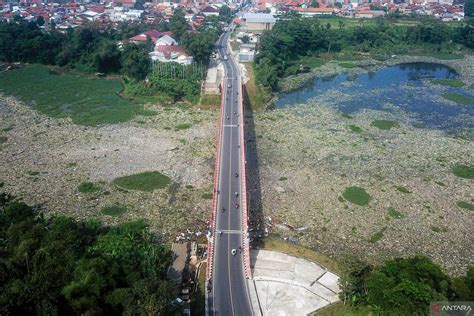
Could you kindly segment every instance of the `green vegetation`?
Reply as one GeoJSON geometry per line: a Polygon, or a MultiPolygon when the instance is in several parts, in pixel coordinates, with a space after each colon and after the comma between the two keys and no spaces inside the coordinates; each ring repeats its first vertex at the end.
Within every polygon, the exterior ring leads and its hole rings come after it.
{"type": "Polygon", "coordinates": [[[379,231],[372,235],[368,241],[371,243],[375,243],[381,239],[383,238],[384,231],[386,230],[386,226],[379,231]]]}
{"type": "Polygon", "coordinates": [[[116,226],[105,226],[97,221],[78,221],[69,217],[55,216],[46,218],[34,208],[4,195],[0,195],[0,246],[0,270],[2,289],[0,293],[0,313],[7,315],[35,315],[39,313],[46,315],[127,315],[136,314],[171,315],[170,302],[174,298],[172,285],[166,278],[167,269],[171,260],[171,251],[159,242],[142,221],[129,222],[116,226]]]}
{"type": "Polygon", "coordinates": [[[175,131],[178,131],[188,129],[192,126],[190,123],[181,123],[183,124],[179,124],[175,126],[175,131]]]}
{"type": "Polygon", "coordinates": [[[370,124],[373,126],[383,130],[389,130],[394,127],[399,127],[399,123],[397,121],[389,120],[375,120],[370,124]]]}
{"type": "Polygon", "coordinates": [[[263,87],[261,84],[257,84],[256,82],[254,68],[252,64],[244,64],[247,70],[247,74],[249,79],[244,87],[244,104],[250,109],[254,111],[261,110],[263,109],[265,105],[270,99],[270,93],[267,88],[263,87]]]}
{"type": "Polygon", "coordinates": [[[457,166],[453,167],[452,171],[455,176],[468,179],[474,179],[474,168],[473,166],[463,165],[455,165],[457,166]]]}
{"type": "Polygon", "coordinates": [[[342,117],[348,119],[353,119],[353,116],[350,115],[343,112],[339,112],[342,117]]]}
{"type": "Polygon", "coordinates": [[[441,95],[443,96],[442,97],[450,101],[454,102],[458,104],[465,105],[474,105],[474,98],[460,94],[456,93],[445,93],[441,95]]]}
{"type": "Polygon", "coordinates": [[[211,193],[205,193],[200,196],[204,199],[213,199],[213,194],[211,193]]]}
{"type": "Polygon", "coordinates": [[[0,144],[3,144],[7,142],[8,138],[5,136],[0,136],[0,144]]]}
{"type": "Polygon", "coordinates": [[[171,183],[171,179],[157,171],[147,172],[117,178],[112,182],[116,185],[123,188],[131,190],[148,191],[148,192],[167,187],[171,183]]]}
{"type": "Polygon", "coordinates": [[[405,193],[409,194],[407,193],[412,193],[410,190],[402,186],[397,186],[396,189],[400,192],[405,193]]]}
{"type": "Polygon", "coordinates": [[[99,124],[126,122],[142,111],[143,107],[118,96],[122,88],[121,82],[110,80],[89,79],[71,74],[53,74],[46,66],[34,65],[26,68],[4,72],[0,76],[0,91],[7,94],[16,96],[21,100],[31,104],[33,108],[51,117],[71,117],[72,121],[77,124],[94,126],[99,124]]]}
{"type": "Polygon", "coordinates": [[[285,176],[283,176],[278,179],[280,181],[285,181],[289,179],[285,176]]]}
{"type": "Polygon", "coordinates": [[[358,133],[359,133],[363,132],[362,128],[359,127],[355,125],[349,125],[348,128],[352,131],[358,133]]]}
{"type": "Polygon", "coordinates": [[[389,216],[396,219],[400,219],[405,217],[402,213],[398,211],[394,208],[393,207],[389,207],[387,210],[389,216]]]}
{"type": "Polygon", "coordinates": [[[427,55],[438,58],[448,59],[459,58],[459,54],[453,50],[453,43],[470,48],[474,47],[471,22],[454,27],[448,25],[434,19],[425,19],[421,22],[409,20],[397,21],[395,17],[375,19],[369,21],[344,19],[331,19],[319,18],[309,19],[302,17],[295,11],[290,11],[277,21],[271,32],[264,32],[261,37],[259,53],[255,59],[255,69],[258,82],[274,91],[278,90],[278,82],[280,78],[304,71],[305,63],[294,64],[299,60],[308,56],[327,60],[334,56],[339,60],[346,60],[339,65],[346,68],[353,68],[357,66],[347,61],[354,61],[361,56],[366,56],[370,55],[378,59],[385,59],[394,54],[408,54],[427,55]],[[346,56],[357,56],[352,58],[346,56]]]}
{"type": "Polygon", "coordinates": [[[448,300],[452,301],[461,300],[471,300],[474,296],[474,266],[469,267],[466,276],[451,278],[443,272],[443,270],[428,257],[417,256],[409,258],[398,258],[387,261],[381,266],[373,266],[354,257],[348,257],[344,259],[341,281],[342,288],[341,299],[352,307],[348,310],[356,315],[355,311],[363,310],[371,306],[377,309],[377,315],[424,315],[428,309],[430,302],[448,300]]]}
{"type": "Polygon", "coordinates": [[[201,97],[199,104],[200,108],[207,109],[219,109],[221,104],[221,95],[219,94],[202,94],[201,97]]]}
{"type": "Polygon", "coordinates": [[[100,187],[99,187],[95,184],[91,182],[82,182],[78,187],[78,191],[82,193],[92,193],[100,191],[100,187]]]}
{"type": "Polygon", "coordinates": [[[127,212],[127,208],[126,206],[118,205],[114,205],[110,206],[104,207],[100,210],[103,215],[114,216],[118,216],[123,214],[127,212]]]}
{"type": "Polygon", "coordinates": [[[461,80],[455,79],[433,79],[429,81],[434,84],[443,85],[453,87],[463,87],[464,85],[464,84],[461,80]]]}
{"type": "Polygon", "coordinates": [[[28,171],[27,174],[31,176],[36,176],[41,174],[41,172],[37,171],[28,171]]]}
{"type": "Polygon", "coordinates": [[[344,199],[348,200],[350,202],[360,206],[364,206],[368,205],[369,201],[371,200],[371,196],[365,191],[365,189],[358,187],[347,187],[343,193],[342,195],[344,199]]]}
{"type": "Polygon", "coordinates": [[[415,49],[414,51],[407,53],[407,55],[416,56],[422,56],[436,58],[442,60],[457,60],[462,59],[465,57],[461,54],[459,54],[447,52],[439,52],[433,51],[429,52],[423,51],[418,51],[415,49]]]}
{"type": "Polygon", "coordinates": [[[443,227],[432,226],[431,229],[433,231],[438,233],[441,232],[447,232],[448,230],[447,228],[443,227]]]}
{"type": "Polygon", "coordinates": [[[474,211],[474,204],[462,201],[458,201],[460,202],[457,202],[457,206],[464,209],[471,211],[474,211]]]}
{"type": "Polygon", "coordinates": [[[349,69],[353,68],[357,68],[358,66],[352,63],[343,62],[338,64],[340,67],[349,69]]]}
{"type": "Polygon", "coordinates": [[[75,162],[69,162],[67,165],[68,168],[72,168],[77,166],[77,163],[75,162]]]}

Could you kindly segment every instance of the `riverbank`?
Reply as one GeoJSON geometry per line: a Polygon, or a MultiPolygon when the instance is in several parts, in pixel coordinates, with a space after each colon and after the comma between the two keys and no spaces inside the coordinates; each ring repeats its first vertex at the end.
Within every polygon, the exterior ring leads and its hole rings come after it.
{"type": "MultiPolygon", "coordinates": [[[[337,98],[313,98],[305,104],[282,109],[254,113],[255,136],[249,142],[255,141],[258,155],[260,189],[254,199],[261,200],[263,217],[271,236],[311,248],[333,259],[339,259],[348,254],[358,255],[374,264],[395,257],[413,256],[419,254],[428,256],[445,268],[449,275],[463,274],[474,259],[471,250],[472,238],[474,190],[472,178],[460,177],[456,170],[463,165],[472,172],[472,140],[451,135],[439,130],[423,128],[413,124],[411,115],[402,111],[393,114],[382,110],[364,109],[349,115],[337,111],[333,104],[337,98]]],[[[343,68],[334,62],[320,67],[300,77],[329,76],[344,72],[358,73],[407,62],[434,62],[430,57],[405,57],[371,65],[370,61],[363,61],[364,68],[343,68]]],[[[447,65],[460,73],[460,79],[468,86],[473,85],[474,61],[471,55],[462,60],[434,61],[447,65]]]]}
{"type": "Polygon", "coordinates": [[[38,112],[12,97],[0,95],[1,136],[0,153],[0,182],[4,184],[1,190],[16,196],[29,204],[40,204],[51,210],[49,214],[63,214],[82,219],[98,218],[109,224],[141,218],[145,218],[151,226],[167,238],[171,238],[188,228],[193,231],[204,229],[211,205],[215,148],[217,112],[205,111],[183,104],[171,106],[145,105],[146,111],[151,111],[153,115],[138,115],[127,122],[95,127],[72,124],[71,118],[52,118],[38,112]],[[167,188],[149,192],[123,189],[112,182],[117,178],[148,171],[158,171],[172,179],[167,188]],[[126,210],[123,214],[111,215],[103,209],[112,206],[124,206],[126,210]],[[94,186],[82,185],[89,182],[94,186]]]}
{"type": "Polygon", "coordinates": [[[287,77],[280,80],[278,87],[281,93],[286,93],[297,90],[309,84],[315,77],[322,76],[329,76],[339,74],[343,72],[351,74],[354,74],[377,70],[384,67],[407,63],[422,62],[440,64],[445,65],[455,70],[460,75],[459,79],[465,83],[467,87],[474,88],[474,55],[470,55],[466,54],[463,59],[442,59],[426,56],[411,56],[405,55],[399,56],[397,55],[383,61],[377,60],[370,58],[347,62],[337,61],[333,60],[317,68],[311,69],[310,72],[287,77]]]}

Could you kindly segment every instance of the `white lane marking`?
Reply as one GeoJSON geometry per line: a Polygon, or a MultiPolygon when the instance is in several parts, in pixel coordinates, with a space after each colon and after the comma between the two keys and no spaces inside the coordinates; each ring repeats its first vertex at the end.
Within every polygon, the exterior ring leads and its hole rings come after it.
{"type": "Polygon", "coordinates": [[[227,234],[243,234],[243,232],[239,230],[223,230],[219,231],[219,235],[220,233],[220,232],[227,234]]]}
{"type": "Polygon", "coordinates": [[[238,125],[224,125],[224,127],[238,127],[238,125]]]}

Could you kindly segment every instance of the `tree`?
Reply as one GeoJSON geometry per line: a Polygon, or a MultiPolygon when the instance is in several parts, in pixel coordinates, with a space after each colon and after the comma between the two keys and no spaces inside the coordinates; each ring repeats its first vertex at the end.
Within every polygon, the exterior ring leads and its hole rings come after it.
{"type": "Polygon", "coordinates": [[[135,45],[131,44],[126,46],[122,54],[122,59],[121,61],[123,74],[134,80],[139,81],[145,79],[150,70],[150,59],[148,55],[148,51],[144,45],[135,45]]]}
{"type": "Polygon", "coordinates": [[[121,64],[120,65],[121,54],[117,47],[116,43],[111,40],[104,39],[100,42],[96,51],[93,56],[94,60],[94,64],[99,72],[106,73],[117,72],[120,70],[121,64]]]}
{"type": "Polygon", "coordinates": [[[310,6],[311,7],[315,8],[319,8],[319,2],[316,0],[312,0],[310,6]]]}
{"type": "Polygon", "coordinates": [[[232,19],[233,14],[232,13],[231,9],[226,5],[224,5],[219,8],[219,17],[220,21],[226,22],[229,23],[232,19]]]}
{"type": "Polygon", "coordinates": [[[474,18],[474,0],[466,0],[464,6],[464,11],[465,17],[472,18],[474,18]]]}
{"type": "Polygon", "coordinates": [[[177,9],[178,10],[175,10],[172,17],[170,18],[169,25],[175,39],[179,41],[186,32],[188,28],[188,25],[185,18],[184,14],[181,10],[177,9]]]}
{"type": "Polygon", "coordinates": [[[212,30],[209,30],[198,33],[187,33],[183,36],[182,43],[188,53],[193,56],[196,62],[207,63],[210,55],[212,52],[214,44],[217,39],[216,33],[212,30]]]}
{"type": "Polygon", "coordinates": [[[250,37],[248,35],[244,35],[241,40],[242,40],[242,43],[246,44],[250,42],[250,37]]]}

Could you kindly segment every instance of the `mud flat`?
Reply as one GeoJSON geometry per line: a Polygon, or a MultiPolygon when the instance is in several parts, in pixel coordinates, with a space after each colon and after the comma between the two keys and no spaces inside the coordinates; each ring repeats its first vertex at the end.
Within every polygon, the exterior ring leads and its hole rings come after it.
{"type": "MultiPolygon", "coordinates": [[[[337,111],[330,103],[343,96],[335,95],[333,99],[310,99],[307,104],[254,114],[255,126],[255,141],[257,147],[263,216],[272,218],[271,236],[279,238],[289,238],[294,242],[310,247],[333,258],[339,258],[347,254],[356,254],[374,263],[397,256],[411,256],[419,254],[430,256],[451,274],[462,274],[468,265],[474,263],[473,242],[474,213],[472,209],[474,189],[472,175],[474,164],[473,156],[474,148],[472,140],[450,134],[440,130],[416,127],[410,114],[403,111],[388,112],[372,109],[363,109],[349,115],[337,111]],[[454,171],[464,165],[468,173],[461,177],[454,171]]],[[[472,74],[465,71],[460,74],[466,84],[472,83],[472,74]]]]}
{"type": "Polygon", "coordinates": [[[0,99],[1,141],[0,148],[0,180],[3,184],[2,190],[23,199],[27,203],[44,205],[52,215],[58,213],[81,218],[97,218],[110,223],[141,218],[145,218],[158,231],[169,237],[188,228],[194,231],[208,218],[211,201],[215,149],[217,112],[201,111],[183,105],[174,107],[146,106],[157,113],[153,116],[139,116],[126,123],[93,127],[75,125],[68,119],[54,119],[41,114],[14,98],[1,95],[0,99]],[[147,192],[121,188],[112,182],[116,178],[148,171],[157,171],[171,179],[171,183],[165,188],[147,192]],[[126,206],[126,212],[117,216],[104,215],[100,210],[113,205],[126,206]],[[93,190],[80,190],[79,186],[87,181],[93,184],[93,190]]]}

